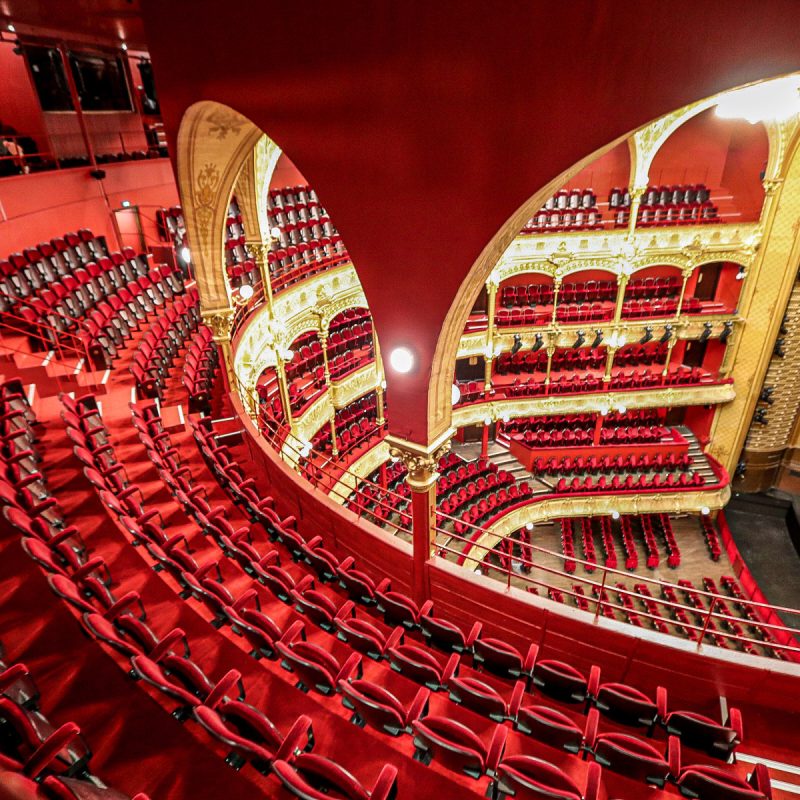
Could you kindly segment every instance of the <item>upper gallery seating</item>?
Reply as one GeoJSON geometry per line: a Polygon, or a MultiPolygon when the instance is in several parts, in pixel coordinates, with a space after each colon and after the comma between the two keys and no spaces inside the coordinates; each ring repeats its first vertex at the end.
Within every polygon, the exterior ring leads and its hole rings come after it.
{"type": "Polygon", "coordinates": [[[260,282],[260,276],[257,265],[248,245],[247,236],[241,212],[235,195],[231,199],[225,224],[225,261],[227,274],[232,287],[237,288],[243,285],[253,285],[260,282]]]}
{"type": "Polygon", "coordinates": [[[270,190],[267,202],[269,224],[273,233],[272,248],[268,256],[273,291],[277,292],[303,278],[334,266],[347,262],[348,256],[340,235],[336,230],[312,187],[305,185],[270,190]]]}

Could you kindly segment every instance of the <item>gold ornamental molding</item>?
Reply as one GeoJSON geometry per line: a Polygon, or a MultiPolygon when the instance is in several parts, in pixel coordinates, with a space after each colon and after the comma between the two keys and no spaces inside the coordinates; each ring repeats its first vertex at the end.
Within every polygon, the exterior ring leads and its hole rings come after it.
{"type": "Polygon", "coordinates": [[[652,266],[669,265],[682,269],[688,266],[698,267],[705,263],[719,261],[731,261],[747,267],[753,260],[760,238],[760,225],[753,223],[679,226],[636,230],[632,238],[625,229],[576,232],[518,236],[503,254],[491,274],[490,280],[499,283],[515,275],[532,272],[564,278],[576,272],[587,270],[602,270],[619,276],[626,269],[632,273],[652,266]],[[634,253],[630,259],[620,256],[627,251],[634,253]],[[559,261],[559,255],[569,257],[559,261]]]}
{"type": "Polygon", "coordinates": [[[780,174],[774,176],[762,210],[763,241],[743,287],[739,305],[740,314],[747,320],[734,338],[727,357],[732,366],[730,375],[741,389],[734,401],[721,409],[717,414],[711,428],[711,443],[707,449],[729,472],[733,472],[744,444],[772,356],[774,344],[797,276],[797,265],[800,259],[800,134],[795,128],[794,138],[788,145],[780,174]]]}
{"type": "Polygon", "coordinates": [[[623,405],[626,409],[670,407],[728,403],[737,396],[732,383],[721,383],[696,386],[672,386],[647,390],[598,392],[569,395],[558,395],[490,400],[486,402],[474,403],[453,409],[452,424],[457,428],[483,423],[484,419],[489,418],[494,421],[522,417],[561,414],[595,413],[602,408],[613,409],[623,405]]]}
{"type": "MultiPolygon", "coordinates": [[[[470,551],[471,557],[466,557],[463,563],[464,568],[473,570],[479,567],[485,553],[495,547],[502,539],[530,523],[543,522],[562,517],[595,516],[609,516],[615,511],[621,514],[694,513],[705,507],[712,511],[723,508],[730,499],[731,491],[729,485],[718,489],[629,494],[586,496],[577,494],[573,497],[545,499],[513,510],[495,522],[488,530],[477,537],[470,551]]],[[[437,545],[446,545],[450,540],[440,533],[437,538],[437,545]]]]}
{"type": "MultiPolygon", "coordinates": [[[[733,323],[736,329],[746,321],[739,315],[689,315],[623,320],[616,326],[612,320],[572,323],[558,323],[552,325],[501,327],[494,333],[492,351],[495,356],[511,350],[515,344],[515,336],[520,335],[523,350],[531,348],[536,341],[536,334],[554,338],[555,347],[571,348],[575,342],[578,330],[584,330],[590,345],[596,331],[601,331],[606,343],[614,332],[625,336],[627,344],[634,344],[644,336],[646,327],[651,327],[656,333],[667,324],[672,325],[675,338],[681,340],[695,340],[705,333],[705,323],[711,323],[711,338],[718,338],[723,332],[726,323],[733,323]]],[[[486,342],[486,331],[482,331],[479,336],[471,334],[463,336],[457,358],[485,356],[486,342]]]]}
{"type": "Polygon", "coordinates": [[[274,331],[280,329],[280,345],[286,348],[303,332],[320,329],[320,316],[313,311],[319,307],[320,298],[325,298],[323,326],[327,326],[332,317],[349,307],[366,307],[366,299],[352,264],[348,264],[320,273],[294,285],[274,296],[272,310],[266,304],[255,311],[238,334],[234,343],[234,370],[242,386],[252,389],[265,368],[274,364],[274,331]]]}
{"type": "Polygon", "coordinates": [[[293,427],[295,434],[300,440],[307,441],[311,441],[312,437],[325,425],[329,423],[330,419],[334,412],[327,393],[322,393],[317,399],[313,401],[309,407],[302,416],[295,417],[293,427]]]}
{"type": "Polygon", "coordinates": [[[390,459],[389,446],[385,440],[380,442],[364,454],[356,461],[348,467],[348,471],[333,487],[329,493],[330,498],[340,505],[344,504],[351,493],[355,490],[357,483],[371,474],[383,464],[390,459]]]}
{"type": "Polygon", "coordinates": [[[221,309],[203,310],[201,316],[204,324],[212,331],[213,337],[215,342],[229,341],[234,315],[234,310],[226,307],[221,309]]]}
{"type": "Polygon", "coordinates": [[[376,363],[372,361],[355,371],[336,381],[332,381],[328,392],[331,404],[336,409],[343,408],[364,395],[377,389],[380,383],[376,367],[376,363]]]}

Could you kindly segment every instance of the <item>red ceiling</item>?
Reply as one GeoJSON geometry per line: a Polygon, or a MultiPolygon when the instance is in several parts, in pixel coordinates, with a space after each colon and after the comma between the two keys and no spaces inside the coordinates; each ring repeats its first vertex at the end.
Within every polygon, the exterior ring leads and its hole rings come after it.
{"type": "Polygon", "coordinates": [[[209,99],[229,104],[255,122],[283,148],[317,190],[345,239],[364,286],[385,354],[401,343],[414,349],[420,367],[408,376],[388,375],[391,428],[398,435],[425,441],[428,379],[437,338],[451,301],[476,257],[512,212],[539,188],[576,161],[620,135],[683,104],[738,84],[800,68],[800,5],[793,0],[674,0],[668,3],[535,0],[489,4],[475,0],[430,3],[419,0],[341,0],[335,1],[243,0],[228,6],[209,0],[142,0],[145,26],[169,134],[174,139],[184,110],[195,101],[209,99]]]}

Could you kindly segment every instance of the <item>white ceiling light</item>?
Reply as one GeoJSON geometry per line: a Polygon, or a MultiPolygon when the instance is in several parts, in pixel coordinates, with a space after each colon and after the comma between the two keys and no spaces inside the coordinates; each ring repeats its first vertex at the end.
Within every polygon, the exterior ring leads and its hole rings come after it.
{"type": "Polygon", "coordinates": [[[254,294],[254,290],[252,286],[248,284],[245,284],[240,287],[239,292],[239,296],[245,300],[249,300],[254,294]]]}
{"type": "Polygon", "coordinates": [[[190,250],[186,245],[180,248],[179,254],[182,260],[186,263],[191,263],[191,254],[190,250]]]}
{"type": "Polygon", "coordinates": [[[453,383],[451,390],[451,402],[454,407],[460,400],[461,398],[461,393],[460,389],[457,384],[453,383]]]}
{"type": "Polygon", "coordinates": [[[612,518],[616,520],[618,520],[620,518],[620,514],[618,511],[614,510],[611,513],[612,518]]]}
{"type": "Polygon", "coordinates": [[[791,75],[786,77],[764,82],[726,93],[721,96],[716,108],[716,115],[725,119],[744,119],[753,124],[759,122],[784,120],[800,112],[800,75],[791,75]]]}
{"type": "Polygon", "coordinates": [[[709,507],[705,506],[702,506],[700,510],[701,514],[705,516],[709,515],[710,511],[709,507]]]}
{"type": "Polygon", "coordinates": [[[412,368],[414,364],[414,356],[410,349],[403,347],[397,347],[390,353],[390,365],[396,372],[403,373],[408,373],[412,368]]]}
{"type": "Polygon", "coordinates": [[[531,530],[534,528],[534,524],[531,522],[527,522],[525,528],[530,531],[531,530]]]}
{"type": "Polygon", "coordinates": [[[270,233],[273,239],[279,239],[281,235],[281,230],[279,227],[275,226],[275,227],[271,228],[270,233]]]}

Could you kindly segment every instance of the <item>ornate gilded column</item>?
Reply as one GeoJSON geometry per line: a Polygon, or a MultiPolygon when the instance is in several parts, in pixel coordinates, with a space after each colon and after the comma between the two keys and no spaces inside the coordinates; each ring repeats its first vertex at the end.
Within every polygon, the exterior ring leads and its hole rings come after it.
{"type": "Polygon", "coordinates": [[[496,295],[498,284],[490,279],[486,284],[487,289],[488,305],[487,307],[488,319],[486,342],[484,350],[485,361],[484,376],[484,390],[485,394],[489,394],[492,387],[492,378],[494,354],[494,342],[495,332],[494,328],[496,295]]]}
{"type": "Polygon", "coordinates": [[[238,389],[238,383],[234,369],[230,338],[234,315],[234,308],[229,307],[200,312],[203,322],[212,330],[213,340],[218,346],[225,366],[225,373],[227,385],[227,390],[238,389]]]}
{"type": "Polygon", "coordinates": [[[423,603],[429,594],[426,576],[426,565],[431,558],[435,535],[436,495],[436,482],[439,476],[437,470],[439,459],[448,452],[453,429],[449,429],[429,445],[425,446],[389,435],[386,439],[391,457],[402,459],[407,471],[406,482],[411,490],[411,509],[413,544],[413,556],[411,581],[413,598],[419,603],[423,603]]]}
{"type": "Polygon", "coordinates": [[[662,371],[662,379],[666,378],[668,374],[673,349],[677,340],[677,336],[675,331],[673,331],[673,335],[670,339],[667,345],[668,348],[666,357],[664,367],[662,371]]]}
{"type": "Polygon", "coordinates": [[[285,363],[281,354],[279,346],[275,348],[276,362],[275,368],[278,382],[280,395],[286,421],[289,428],[294,434],[294,424],[285,368],[285,363]]]}
{"type": "Polygon", "coordinates": [[[618,288],[614,314],[614,324],[618,325],[620,321],[623,307],[626,289],[631,273],[631,269],[630,264],[626,262],[622,267],[618,275],[618,288]]]}
{"type": "Polygon", "coordinates": [[[613,364],[617,346],[607,346],[607,351],[606,364],[603,379],[604,383],[610,383],[611,380],[613,364]]]}
{"type": "Polygon", "coordinates": [[[272,305],[273,299],[271,283],[271,278],[269,268],[268,255],[270,251],[270,245],[262,241],[252,243],[257,254],[256,261],[260,274],[262,282],[262,289],[264,297],[270,308],[270,313],[272,313],[272,305]]]}
{"type": "Polygon", "coordinates": [[[558,331],[548,331],[547,336],[547,344],[545,347],[545,351],[547,354],[547,367],[545,370],[544,383],[545,387],[550,385],[550,372],[553,367],[553,355],[556,351],[556,343],[558,340],[558,331]]]}
{"type": "Polygon", "coordinates": [[[648,186],[637,185],[631,188],[629,192],[631,203],[629,211],[628,235],[631,239],[635,232],[638,217],[638,213],[642,198],[648,186]]]}
{"type": "Polygon", "coordinates": [[[562,282],[562,277],[557,274],[554,278],[554,287],[553,310],[551,320],[551,325],[555,325],[557,320],[558,299],[562,282]]]}
{"type": "Polygon", "coordinates": [[[384,408],[384,381],[382,380],[376,384],[376,423],[378,427],[382,427],[385,423],[384,408]]]}
{"type": "Polygon", "coordinates": [[[682,312],[685,296],[687,284],[693,273],[695,268],[694,258],[690,264],[683,268],[682,273],[682,284],[677,305],[676,308],[675,317],[679,318],[682,312]]]}

